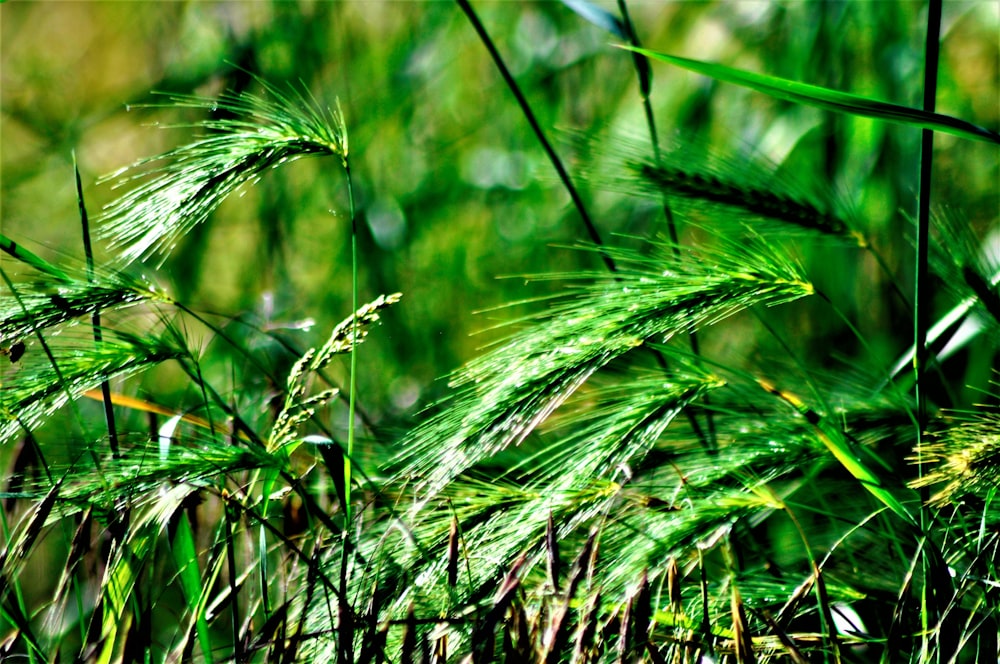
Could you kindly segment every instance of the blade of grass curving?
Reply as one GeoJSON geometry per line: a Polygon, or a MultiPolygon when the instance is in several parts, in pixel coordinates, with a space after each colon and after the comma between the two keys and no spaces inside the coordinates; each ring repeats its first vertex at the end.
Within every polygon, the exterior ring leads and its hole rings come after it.
{"type": "MultiPolygon", "coordinates": [[[[570,197],[583,223],[592,242],[599,248],[604,246],[600,233],[587,211],[583,201],[558,155],[539,124],[530,105],[476,13],[467,0],[455,0],[465,14],[489,53],[501,75],[514,96],[524,116],[553,166],[559,178],[570,197]]],[[[614,258],[602,250],[598,250],[602,260],[610,272],[617,271],[614,258]]]]}
{"type": "Polygon", "coordinates": [[[844,113],[938,131],[968,139],[1000,144],[1000,134],[960,119],[926,110],[921,110],[873,99],[824,87],[741,70],[722,65],[670,55],[642,48],[622,45],[623,49],[634,51],[715,79],[749,88],[776,98],[840,113],[844,113]]]}
{"type": "MultiPolygon", "coordinates": [[[[75,152],[72,153],[78,205],[82,228],[83,243],[86,260],[88,281],[94,282],[94,263],[89,224],[89,218],[84,198],[81,178],[75,152]]],[[[103,401],[105,419],[109,437],[108,441],[113,458],[118,458],[120,454],[117,428],[110,393],[110,385],[107,380],[103,380],[100,385],[103,401]]],[[[102,341],[101,318],[100,309],[95,309],[91,316],[91,321],[95,343],[100,345],[102,341]]]]}
{"type": "Polygon", "coordinates": [[[880,478],[868,468],[852,445],[849,438],[837,428],[829,425],[824,419],[796,396],[780,390],[763,379],[758,379],[758,384],[766,391],[784,401],[801,414],[813,428],[818,438],[848,472],[858,480],[866,490],[908,524],[916,526],[917,522],[906,508],[886,487],[880,478]]]}
{"type": "Polygon", "coordinates": [[[610,12],[586,0],[561,0],[562,4],[590,23],[624,40],[628,39],[627,29],[622,20],[610,12]]]}

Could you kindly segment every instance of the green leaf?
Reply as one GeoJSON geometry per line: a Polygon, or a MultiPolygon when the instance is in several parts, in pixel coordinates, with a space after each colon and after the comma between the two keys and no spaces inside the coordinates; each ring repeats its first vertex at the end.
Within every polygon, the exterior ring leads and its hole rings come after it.
{"type": "Polygon", "coordinates": [[[72,281],[67,274],[55,266],[41,258],[35,254],[20,246],[14,241],[5,235],[0,234],[0,249],[14,258],[31,266],[41,272],[59,281],[68,283],[72,281]]]}
{"type": "Polygon", "coordinates": [[[646,49],[622,45],[620,47],[726,82],[746,87],[780,99],[836,112],[850,114],[935,130],[970,139],[1000,144],[1000,134],[954,117],[920,110],[818,86],[736,69],[722,65],[669,55],[646,49]]]}
{"type": "Polygon", "coordinates": [[[876,474],[868,468],[853,448],[852,443],[839,428],[830,425],[803,402],[793,395],[780,391],[766,381],[758,379],[760,386],[790,405],[803,416],[813,429],[818,438],[839,463],[879,501],[910,525],[915,526],[917,522],[912,515],[886,486],[876,474]]]}
{"type": "Polygon", "coordinates": [[[194,617],[198,637],[205,661],[213,662],[210,636],[208,626],[200,600],[204,593],[194,536],[187,514],[178,513],[178,526],[172,540],[171,552],[178,569],[178,576],[188,609],[194,617]]]}

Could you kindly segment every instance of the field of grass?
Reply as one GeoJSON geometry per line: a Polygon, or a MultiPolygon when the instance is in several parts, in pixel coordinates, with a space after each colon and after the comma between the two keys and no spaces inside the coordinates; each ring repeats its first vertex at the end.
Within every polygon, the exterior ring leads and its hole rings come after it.
{"type": "Polygon", "coordinates": [[[1000,657],[1000,512],[993,501],[1000,478],[999,394],[993,374],[1000,330],[1000,10],[997,3],[659,2],[454,2],[3,3],[0,7],[0,492],[0,661],[533,662],[981,662],[1000,657]]]}

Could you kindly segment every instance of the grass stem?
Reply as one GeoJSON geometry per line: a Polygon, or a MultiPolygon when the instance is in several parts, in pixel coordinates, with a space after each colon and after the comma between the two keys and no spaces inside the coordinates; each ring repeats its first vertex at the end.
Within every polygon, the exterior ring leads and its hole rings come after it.
{"type": "MultiPolygon", "coordinates": [[[[917,449],[921,448],[928,418],[926,388],[924,380],[928,359],[927,336],[931,318],[931,295],[929,287],[930,199],[932,180],[933,130],[923,129],[921,133],[916,261],[916,277],[914,301],[915,353],[914,357],[918,416],[917,449]]],[[[937,77],[940,46],[940,32],[942,8],[941,0],[930,0],[928,9],[924,80],[923,110],[934,112],[936,104],[937,77]]],[[[929,489],[925,486],[922,490],[922,504],[927,501],[929,489]]],[[[925,510],[921,508],[921,525],[926,529],[925,510]]]]}
{"type": "MultiPolygon", "coordinates": [[[[663,169],[661,149],[659,143],[658,132],[650,99],[652,76],[648,60],[645,55],[633,51],[632,55],[639,86],[640,94],[653,153],[654,161],[658,169],[663,169]]],[[[704,411],[707,428],[707,436],[702,430],[694,414],[690,408],[685,409],[687,416],[699,439],[707,450],[714,452],[717,448],[717,435],[710,395],[705,394],[702,399],[705,407],[704,411]]],[[[680,258],[680,242],[677,224],[667,195],[664,191],[661,195],[662,207],[675,260],[680,258]]],[[[638,49],[642,46],[630,17],[626,0],[618,0],[618,5],[622,18],[622,23],[630,44],[638,49]]],[[[696,331],[691,331],[688,335],[689,345],[693,356],[697,358],[701,356],[699,339],[696,331]]]]}
{"type": "MultiPolygon", "coordinates": [[[[922,480],[923,466],[921,456],[928,422],[927,397],[924,380],[928,359],[927,336],[930,325],[932,297],[929,288],[930,199],[932,182],[933,130],[923,129],[921,133],[916,262],[915,305],[915,365],[918,427],[916,439],[919,471],[922,480]]],[[[923,88],[923,110],[931,112],[935,111],[939,59],[942,6],[941,0],[929,0],[928,6],[923,88]]],[[[931,569],[932,563],[925,552],[921,557],[921,568],[924,581],[921,591],[921,616],[926,636],[928,621],[938,622],[937,592],[945,589],[931,589],[932,574],[931,569]]],[[[927,507],[930,494],[930,486],[922,485],[919,519],[922,532],[927,534],[930,518],[927,507]]],[[[921,643],[924,653],[929,647],[930,637],[924,636],[921,643]]]]}
{"type": "Polygon", "coordinates": [[[467,0],[456,0],[458,5],[466,15],[492,58],[496,66],[518,103],[524,116],[556,171],[559,178],[574,204],[592,242],[601,249],[600,256],[610,272],[616,272],[617,268],[612,257],[603,250],[604,244],[597,228],[586,209],[583,201],[558,155],[542,129],[530,105],[476,13],[467,0]]]}
{"type": "MultiPolygon", "coordinates": [[[[83,243],[86,260],[88,279],[94,283],[94,262],[89,223],[89,216],[86,208],[79,168],[74,150],[73,155],[73,162],[78,204],[82,228],[83,243]]],[[[109,380],[101,380],[101,390],[103,401],[104,412],[109,438],[109,445],[114,459],[120,458],[120,449],[112,401],[109,380]]],[[[95,344],[100,345],[103,339],[100,310],[95,310],[92,314],[91,319],[95,344]]]]}

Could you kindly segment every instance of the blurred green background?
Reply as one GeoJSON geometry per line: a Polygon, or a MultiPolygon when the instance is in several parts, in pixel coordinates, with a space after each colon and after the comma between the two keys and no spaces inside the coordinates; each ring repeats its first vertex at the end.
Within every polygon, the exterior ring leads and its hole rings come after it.
{"type": "MultiPolygon", "coordinates": [[[[464,14],[451,2],[10,2],[0,5],[2,64],[0,75],[0,217],[4,233],[49,259],[82,255],[71,155],[75,149],[92,217],[116,194],[99,176],[192,139],[192,129],[166,127],[202,117],[143,105],[164,103],[161,93],[216,95],[223,91],[257,91],[249,71],[275,84],[303,84],[327,105],[339,98],[347,120],[360,219],[361,299],[401,290],[404,297],[362,349],[359,402],[375,422],[395,429],[446,390],[445,376],[506,332],[494,326],[542,306],[496,307],[558,291],[558,283],[527,281],[523,275],[602,267],[595,254],[559,248],[587,237],[525,119],[464,14]]],[[[139,266],[193,308],[220,314],[217,321],[254,348],[279,377],[292,356],[236,320],[277,330],[298,348],[316,345],[350,312],[349,223],[342,171],[335,160],[312,159],[274,171],[191,233],[162,265],[139,266]]],[[[855,211],[859,227],[878,246],[899,283],[909,290],[912,234],[905,214],[915,210],[917,131],[801,108],[659,64],[653,66],[652,100],[659,131],[743,158],[768,159],[803,181],[833,187],[855,211]]],[[[656,2],[628,3],[638,37],[650,48],[919,106],[921,89],[924,5],[917,2],[656,2]]],[[[574,150],[559,134],[570,129],[595,137],[626,134],[645,139],[647,132],[631,56],[611,46],[618,39],[557,2],[475,2],[475,7],[543,125],[573,168],[574,150]]],[[[947,2],[938,110],[996,129],[1000,124],[1000,3],[947,2]]],[[[806,242],[799,251],[809,273],[872,343],[864,359],[888,364],[910,344],[911,324],[868,254],[806,242]]],[[[933,200],[958,210],[984,234],[998,218],[1000,173],[995,147],[938,135],[933,200]]],[[[579,182],[604,238],[665,232],[658,202],[634,199],[579,182]]],[[[804,305],[785,314],[786,331],[820,367],[830,360],[832,350],[862,358],[861,349],[828,314],[804,305]]],[[[222,392],[267,394],[268,382],[194,324],[188,328],[205,350],[222,392]]],[[[706,354],[757,361],[772,351],[758,326],[737,322],[705,337],[706,354]]],[[[174,376],[161,370],[126,391],[184,403],[184,394],[168,397],[174,376]]],[[[994,360],[973,348],[955,370],[960,377],[974,365],[984,381],[994,360]]],[[[113,255],[99,246],[99,259],[113,266],[113,255]]],[[[126,323],[140,328],[148,323],[138,314],[126,323]]],[[[614,2],[599,5],[617,14],[614,2]]]]}

